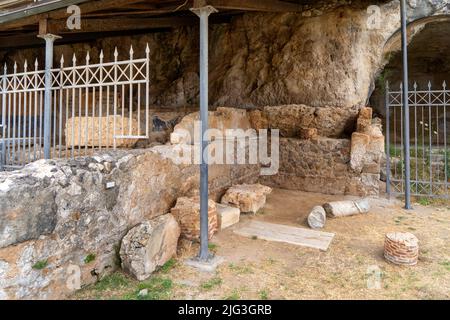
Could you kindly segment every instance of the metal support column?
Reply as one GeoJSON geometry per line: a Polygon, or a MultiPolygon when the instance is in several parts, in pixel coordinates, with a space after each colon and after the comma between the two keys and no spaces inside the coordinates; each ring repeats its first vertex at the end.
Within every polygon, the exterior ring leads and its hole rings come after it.
{"type": "Polygon", "coordinates": [[[410,168],[411,170],[410,161],[410,127],[409,104],[409,90],[408,67],[408,51],[407,28],[407,13],[406,0],[401,0],[401,21],[402,43],[403,69],[403,99],[404,131],[404,149],[405,171],[404,192],[405,190],[405,208],[409,210],[413,207],[411,207],[411,185],[410,183],[411,177],[410,168]]]}
{"type": "Polygon", "coordinates": [[[218,11],[213,6],[205,6],[204,7],[194,8],[190,10],[200,17],[200,105],[201,127],[201,146],[200,150],[201,154],[200,175],[200,245],[199,260],[206,261],[211,257],[208,249],[208,238],[209,234],[208,227],[208,160],[204,151],[207,147],[208,143],[206,139],[205,134],[208,128],[208,44],[208,23],[209,15],[218,11]]]}
{"type": "Polygon", "coordinates": [[[52,84],[52,79],[51,70],[53,66],[53,49],[54,41],[61,37],[51,34],[46,34],[37,36],[44,39],[46,43],[45,52],[45,81],[44,104],[44,159],[50,159],[51,137],[51,108],[52,94],[51,90],[52,84]]]}

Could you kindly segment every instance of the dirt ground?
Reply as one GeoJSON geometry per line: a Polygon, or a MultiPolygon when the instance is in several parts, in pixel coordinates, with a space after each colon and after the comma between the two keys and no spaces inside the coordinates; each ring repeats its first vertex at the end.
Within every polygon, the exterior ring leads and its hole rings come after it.
{"type": "MultiPolygon", "coordinates": [[[[183,264],[184,260],[195,255],[198,249],[198,245],[184,242],[179,256],[170,262],[145,283],[139,283],[120,272],[108,277],[96,285],[84,289],[75,295],[75,299],[450,299],[450,203],[443,202],[436,206],[425,206],[415,203],[413,211],[406,211],[399,200],[371,199],[372,210],[369,214],[337,219],[329,219],[324,230],[336,234],[327,252],[292,245],[242,237],[232,232],[239,224],[217,234],[211,242],[210,249],[226,260],[214,274],[200,273],[183,264]],[[389,264],[383,259],[383,246],[385,234],[392,231],[413,232],[420,240],[420,263],[413,267],[402,267],[389,264]],[[376,277],[378,270],[380,275],[379,288],[367,287],[376,277]]],[[[242,223],[251,219],[307,228],[306,217],[313,206],[332,200],[342,200],[343,197],[275,189],[269,197],[265,208],[255,216],[241,216],[242,223]]],[[[351,200],[355,197],[344,197],[351,200]]]]}

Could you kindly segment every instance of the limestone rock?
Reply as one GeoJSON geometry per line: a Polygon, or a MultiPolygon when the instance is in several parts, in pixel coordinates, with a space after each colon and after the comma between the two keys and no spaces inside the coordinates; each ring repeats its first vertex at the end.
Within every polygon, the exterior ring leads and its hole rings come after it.
{"type": "Polygon", "coordinates": [[[299,133],[300,139],[304,139],[308,140],[313,139],[317,139],[318,135],[318,132],[316,128],[301,128],[299,133]]]}
{"type": "Polygon", "coordinates": [[[247,112],[250,120],[251,126],[251,127],[256,130],[264,129],[268,129],[269,127],[268,119],[266,117],[263,111],[259,110],[251,110],[247,112]]]}
{"type": "Polygon", "coordinates": [[[272,188],[258,184],[254,184],[252,185],[245,184],[234,186],[227,190],[221,201],[222,204],[231,205],[239,208],[241,212],[246,213],[255,213],[262,208],[263,208],[266,202],[266,196],[272,192],[272,188]]]}
{"type": "MultiPolygon", "coordinates": [[[[177,164],[172,157],[173,150],[176,146],[166,145],[144,150],[111,150],[91,156],[68,159],[42,160],[31,163],[20,170],[0,172],[0,297],[8,299],[54,299],[65,298],[76,290],[77,286],[67,286],[68,274],[74,273],[73,265],[80,268],[81,286],[95,283],[98,279],[115,271],[119,266],[116,252],[123,238],[130,229],[146,221],[150,221],[171,209],[180,196],[192,196],[199,187],[199,166],[190,164],[177,164]],[[39,261],[49,261],[44,270],[36,270],[31,267],[39,261]],[[87,256],[91,256],[89,264],[84,262],[87,256]],[[112,183],[113,187],[106,188],[106,183],[112,183]]],[[[260,168],[255,165],[210,165],[210,197],[217,200],[232,185],[243,183],[253,183],[257,180],[260,168]]]]}
{"type": "MultiPolygon", "coordinates": [[[[190,240],[200,240],[200,197],[194,197],[190,198],[186,197],[181,197],[177,199],[176,206],[170,210],[179,223],[181,230],[181,236],[190,240]]],[[[208,223],[209,239],[218,231],[218,223],[216,203],[210,199],[208,202],[208,223]]]]}
{"type": "Polygon", "coordinates": [[[226,229],[227,228],[239,222],[240,216],[240,212],[239,208],[221,204],[217,204],[217,209],[219,225],[220,230],[226,229]]]}
{"type": "Polygon", "coordinates": [[[173,215],[167,214],[141,224],[131,229],[123,239],[121,244],[120,255],[122,262],[122,268],[131,274],[137,279],[141,281],[146,279],[159,267],[163,265],[176,254],[178,239],[180,235],[180,228],[173,215]]]}
{"type": "Polygon", "coordinates": [[[372,108],[368,107],[362,107],[359,113],[359,118],[367,119],[372,120],[373,112],[372,108]]]}
{"type": "Polygon", "coordinates": [[[370,136],[363,133],[356,132],[352,134],[351,147],[351,156],[350,165],[352,169],[358,172],[361,172],[365,162],[366,153],[370,142],[370,136]]]}

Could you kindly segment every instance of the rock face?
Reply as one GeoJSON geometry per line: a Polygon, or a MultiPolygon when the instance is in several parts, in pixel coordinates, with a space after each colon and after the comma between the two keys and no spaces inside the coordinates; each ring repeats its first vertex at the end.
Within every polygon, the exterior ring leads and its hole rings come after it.
{"type": "MultiPolygon", "coordinates": [[[[171,209],[171,213],[177,220],[181,228],[181,236],[189,240],[200,240],[200,201],[199,197],[188,198],[186,197],[181,197],[177,199],[175,207],[171,209]]],[[[218,223],[216,203],[210,199],[208,202],[208,224],[209,238],[211,239],[218,229],[218,223]]]]}
{"type": "MultiPolygon", "coordinates": [[[[184,196],[194,196],[199,188],[199,169],[197,165],[187,164],[176,164],[172,146],[159,146],[151,149],[124,151],[112,151],[90,157],[82,157],[72,160],[43,160],[35,162],[18,171],[0,173],[0,297],[7,299],[49,299],[65,297],[81,286],[92,283],[119,267],[117,256],[120,246],[120,242],[130,229],[146,221],[150,221],[169,211],[178,198],[184,196]],[[32,268],[38,262],[44,269],[32,268]]],[[[210,197],[217,200],[232,184],[253,183],[258,179],[259,167],[254,165],[211,165],[210,170],[210,197]]]]}
{"type": "MultiPolygon", "coordinates": [[[[274,105],[303,104],[315,107],[336,107],[344,109],[365,106],[374,87],[375,79],[385,63],[385,44],[400,27],[398,15],[399,6],[398,1],[311,1],[299,13],[247,13],[233,18],[230,23],[211,25],[210,68],[210,101],[216,106],[260,107],[274,105]],[[379,17],[368,13],[368,5],[378,5],[380,9],[379,17]],[[376,26],[367,25],[371,18],[375,18],[376,26]]],[[[119,47],[121,61],[128,58],[128,50],[132,44],[136,53],[144,53],[146,43],[150,48],[150,105],[181,107],[197,105],[199,101],[198,50],[197,27],[179,27],[167,32],[151,33],[132,36],[102,38],[93,42],[55,46],[55,66],[62,55],[70,58],[75,52],[80,59],[90,50],[92,63],[98,63],[99,50],[103,50],[105,61],[113,61],[114,48],[119,47]]],[[[448,14],[446,0],[412,1],[408,9],[410,21],[434,14],[448,14]]],[[[5,61],[12,65],[14,60],[20,62],[27,58],[31,62],[37,57],[43,62],[44,58],[41,52],[35,49],[15,51],[11,49],[6,52],[0,52],[1,65],[5,61]]],[[[388,51],[395,51],[400,45],[395,45],[388,51]]]]}
{"type": "Polygon", "coordinates": [[[234,186],[227,190],[221,201],[222,204],[230,205],[239,208],[242,213],[256,213],[262,208],[263,208],[266,202],[266,196],[272,192],[272,188],[258,184],[250,185],[246,184],[234,186]]]}
{"type": "Polygon", "coordinates": [[[142,281],[148,278],[158,267],[162,266],[176,254],[178,239],[180,235],[180,229],[173,215],[167,214],[145,222],[131,229],[123,239],[120,250],[120,255],[123,269],[131,274],[138,280],[142,281]]]}

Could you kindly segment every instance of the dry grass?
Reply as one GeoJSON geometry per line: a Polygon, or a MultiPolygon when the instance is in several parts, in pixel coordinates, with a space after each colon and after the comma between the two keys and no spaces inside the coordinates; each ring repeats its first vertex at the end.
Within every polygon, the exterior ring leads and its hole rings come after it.
{"type": "MultiPolygon", "coordinates": [[[[415,210],[410,212],[403,210],[399,202],[373,199],[371,212],[365,215],[329,220],[324,231],[334,232],[336,236],[327,252],[284,244],[244,238],[232,233],[234,227],[218,234],[213,240],[215,251],[227,261],[213,274],[199,274],[194,270],[179,263],[162,275],[158,273],[153,277],[160,278],[164,276],[172,281],[169,294],[161,295],[161,298],[180,299],[381,299],[450,299],[450,211],[448,202],[436,207],[432,204],[427,206],[415,205],[415,210]],[[383,258],[384,234],[392,231],[412,232],[419,238],[421,248],[419,265],[413,267],[400,267],[389,264],[383,258]],[[377,266],[382,272],[380,289],[367,289],[368,267],[377,266]]],[[[330,200],[339,200],[343,197],[309,194],[295,191],[275,190],[269,199],[263,215],[242,217],[243,220],[254,219],[290,225],[301,225],[306,227],[305,221],[308,211],[314,206],[330,200]]],[[[197,252],[197,245],[190,246],[185,243],[177,260],[181,261],[197,252]]],[[[128,288],[106,295],[126,298],[126,292],[136,292],[137,282],[133,282],[128,288]]],[[[76,297],[80,298],[98,298],[98,290],[89,287],[76,297]]]]}

